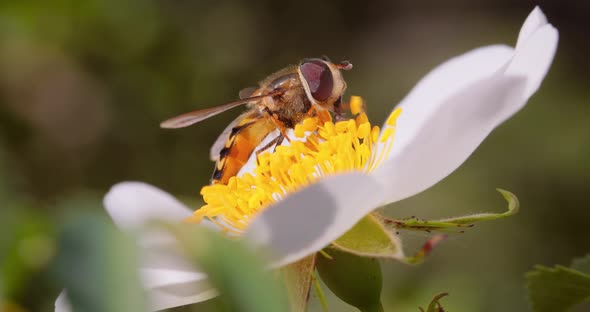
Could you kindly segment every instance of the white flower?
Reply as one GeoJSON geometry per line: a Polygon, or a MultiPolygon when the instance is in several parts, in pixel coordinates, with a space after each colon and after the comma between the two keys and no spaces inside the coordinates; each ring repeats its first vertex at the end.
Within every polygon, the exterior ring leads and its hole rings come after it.
{"type": "MultiPolygon", "coordinates": [[[[263,211],[250,222],[243,235],[247,239],[271,251],[273,266],[289,264],[320,250],[342,235],[364,216],[380,206],[407,198],[423,191],[440,181],[462,164],[492,130],[521,109],[533,93],[538,89],[550,66],[557,48],[558,34],[539,8],[535,8],[528,17],[520,31],[515,48],[503,45],[481,47],[449,60],[436,68],[420,81],[400,104],[402,113],[397,120],[395,140],[391,151],[375,170],[362,172],[342,173],[324,178],[291,194],[263,211]]],[[[140,270],[143,281],[152,301],[152,309],[157,310],[206,300],[215,295],[206,283],[206,275],[194,271],[170,252],[163,253],[161,249],[165,245],[146,238],[140,245],[146,256],[140,270]]],[[[152,186],[137,182],[124,182],[114,186],[105,197],[104,205],[118,227],[127,230],[137,230],[148,220],[159,219],[178,222],[192,216],[192,211],[168,194],[152,186]]],[[[63,295],[56,301],[56,311],[67,311],[67,304],[63,295]]]]}

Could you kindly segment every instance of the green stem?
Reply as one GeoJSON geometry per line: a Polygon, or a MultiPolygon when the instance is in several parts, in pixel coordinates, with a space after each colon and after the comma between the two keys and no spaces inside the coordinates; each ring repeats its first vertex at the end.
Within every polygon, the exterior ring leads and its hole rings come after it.
{"type": "Polygon", "coordinates": [[[314,289],[324,311],[324,312],[328,312],[329,311],[327,301],[323,291],[319,282],[319,278],[317,272],[318,271],[314,271],[313,276],[313,281],[314,289]]]}
{"type": "Polygon", "coordinates": [[[427,220],[419,219],[414,217],[406,219],[393,219],[381,216],[384,222],[393,226],[398,229],[409,230],[449,232],[463,232],[463,229],[471,227],[477,222],[488,221],[494,220],[511,216],[517,213],[519,209],[519,202],[517,197],[513,194],[507,191],[501,189],[497,189],[508,203],[508,210],[502,213],[481,213],[464,216],[440,219],[438,220],[427,220]]]}
{"type": "Polygon", "coordinates": [[[447,235],[437,234],[428,240],[416,254],[412,256],[408,256],[404,258],[404,261],[409,264],[417,264],[423,261],[426,256],[441,242],[447,238],[447,235]]]}
{"type": "Polygon", "coordinates": [[[319,253],[326,258],[331,260],[333,259],[326,251],[322,250],[320,250],[319,253]]]}

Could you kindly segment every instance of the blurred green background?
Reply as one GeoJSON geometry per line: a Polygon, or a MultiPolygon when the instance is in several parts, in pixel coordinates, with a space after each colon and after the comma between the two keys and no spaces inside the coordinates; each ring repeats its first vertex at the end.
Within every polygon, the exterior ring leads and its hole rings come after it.
{"type": "MultiPolygon", "coordinates": [[[[590,252],[590,120],[590,79],[589,1],[477,1],[463,0],[439,1],[271,1],[58,0],[44,1],[2,1],[0,5],[0,242],[3,278],[0,291],[25,311],[50,311],[61,286],[49,279],[47,268],[55,252],[54,233],[69,215],[84,210],[104,215],[100,200],[112,184],[125,180],[139,180],[154,184],[198,206],[200,187],[207,184],[214,165],[208,160],[209,148],[226,124],[240,113],[238,109],[186,129],[172,131],[159,129],[159,121],[192,109],[221,104],[236,98],[239,90],[255,84],[271,72],[306,57],[328,55],[334,60],[351,60],[355,69],[345,73],[350,95],[362,95],[367,102],[370,116],[377,124],[426,72],[445,60],[475,47],[497,43],[514,44],[521,24],[537,3],[561,34],[555,62],[541,88],[524,110],[495,131],[459,170],[429,191],[385,209],[387,214],[398,217],[440,217],[504,209],[505,203],[494,189],[500,187],[514,192],[521,199],[521,213],[509,219],[482,224],[442,244],[421,266],[411,267],[397,263],[384,263],[385,279],[383,298],[387,311],[418,311],[435,293],[450,292],[443,302],[449,311],[527,311],[524,273],[535,264],[569,264],[572,258],[590,252]]],[[[330,296],[332,311],[354,310],[330,296]]],[[[422,242],[427,234],[406,234],[406,240],[422,242]]],[[[214,309],[212,304],[183,309],[183,311],[214,309]]],[[[320,311],[320,305],[312,298],[311,311],[320,311]]]]}

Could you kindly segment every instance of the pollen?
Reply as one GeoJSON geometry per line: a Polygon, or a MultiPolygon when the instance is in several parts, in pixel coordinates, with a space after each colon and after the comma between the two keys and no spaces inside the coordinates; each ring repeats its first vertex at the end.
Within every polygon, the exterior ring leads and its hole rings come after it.
{"type": "Polygon", "coordinates": [[[290,145],[282,145],[258,155],[255,168],[250,172],[230,178],[227,184],[216,184],[204,186],[201,191],[205,204],[185,221],[198,224],[205,218],[209,219],[226,231],[238,234],[244,231],[255,216],[267,207],[281,200],[286,196],[325,177],[338,173],[355,171],[369,173],[376,169],[390,153],[393,145],[396,123],[401,110],[396,108],[387,118],[383,129],[371,125],[364,111],[364,105],[361,97],[352,97],[350,103],[353,118],[335,123],[329,113],[321,112],[304,120],[295,127],[294,134],[297,140],[291,140],[290,145]]]}

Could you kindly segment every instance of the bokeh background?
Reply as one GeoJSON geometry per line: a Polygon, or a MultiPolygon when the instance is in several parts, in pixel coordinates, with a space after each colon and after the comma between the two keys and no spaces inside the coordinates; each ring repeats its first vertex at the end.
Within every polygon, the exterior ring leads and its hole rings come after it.
{"type": "MultiPolygon", "coordinates": [[[[363,95],[372,119],[379,122],[425,73],[444,60],[479,46],[498,43],[514,44],[521,24],[537,3],[560,32],[560,41],[555,61],[539,92],[531,98],[526,108],[495,131],[459,170],[429,191],[385,209],[390,216],[444,217],[483,211],[501,211],[506,205],[494,188],[501,187],[517,194],[523,206],[519,214],[508,219],[482,224],[445,242],[421,265],[413,267],[393,262],[382,263],[386,277],[382,298],[388,311],[418,311],[435,293],[450,292],[443,302],[449,311],[528,311],[524,274],[536,264],[569,264],[572,258],[590,252],[590,102],[590,79],[589,1],[452,0],[448,1],[261,1],[66,0],[44,1],[1,1],[0,6],[0,240],[5,248],[0,249],[5,296],[26,311],[50,311],[61,286],[48,278],[47,268],[54,253],[53,234],[70,214],[85,210],[102,215],[101,199],[112,184],[125,180],[141,180],[162,188],[198,207],[200,187],[207,184],[214,165],[208,160],[209,148],[225,125],[239,113],[239,109],[182,130],[161,130],[158,122],[191,109],[221,104],[236,98],[239,90],[255,84],[271,72],[306,57],[327,55],[334,60],[350,60],[356,67],[344,75],[349,84],[348,95],[363,95]],[[40,234],[24,247],[14,242],[32,233],[40,234]],[[15,248],[29,260],[24,263],[14,256],[15,248]]],[[[354,311],[330,295],[330,306],[333,311],[354,311]]],[[[423,242],[427,234],[407,233],[407,241],[423,242]]],[[[214,309],[212,304],[182,309],[186,311],[214,309]]],[[[318,302],[312,297],[311,311],[321,311],[318,302]]]]}

